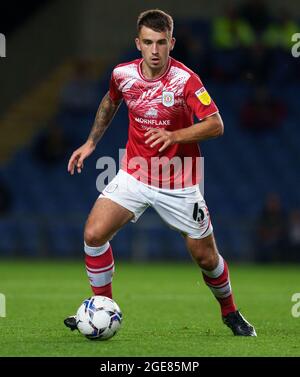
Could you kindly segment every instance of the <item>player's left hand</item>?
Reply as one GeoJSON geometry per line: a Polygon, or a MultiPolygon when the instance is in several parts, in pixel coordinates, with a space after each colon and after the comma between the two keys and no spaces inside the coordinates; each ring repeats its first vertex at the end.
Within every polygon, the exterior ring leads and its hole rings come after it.
{"type": "Polygon", "coordinates": [[[175,140],[173,132],[164,129],[150,128],[144,135],[147,139],[145,140],[145,144],[147,144],[151,143],[150,146],[152,149],[155,145],[159,144],[162,144],[158,151],[161,152],[171,145],[175,144],[175,140]]]}

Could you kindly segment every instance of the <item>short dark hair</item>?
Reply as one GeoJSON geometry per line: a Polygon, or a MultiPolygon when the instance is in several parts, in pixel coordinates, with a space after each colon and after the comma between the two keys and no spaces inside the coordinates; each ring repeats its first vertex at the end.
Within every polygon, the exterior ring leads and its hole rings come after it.
{"type": "Polygon", "coordinates": [[[168,31],[170,32],[170,36],[172,36],[174,23],[172,17],[168,14],[161,10],[157,9],[152,9],[143,12],[138,16],[137,25],[137,29],[138,35],[143,25],[144,26],[147,27],[157,32],[164,32],[168,31]]]}

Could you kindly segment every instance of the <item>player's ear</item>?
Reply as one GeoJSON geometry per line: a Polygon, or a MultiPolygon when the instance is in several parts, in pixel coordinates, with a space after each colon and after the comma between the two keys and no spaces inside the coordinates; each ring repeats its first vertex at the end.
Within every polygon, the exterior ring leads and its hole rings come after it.
{"type": "Polygon", "coordinates": [[[138,37],[136,38],[135,39],[136,46],[139,51],[141,51],[140,42],[139,38],[138,37]]]}
{"type": "Polygon", "coordinates": [[[176,40],[173,36],[171,39],[171,45],[170,50],[171,52],[174,48],[176,40]]]}

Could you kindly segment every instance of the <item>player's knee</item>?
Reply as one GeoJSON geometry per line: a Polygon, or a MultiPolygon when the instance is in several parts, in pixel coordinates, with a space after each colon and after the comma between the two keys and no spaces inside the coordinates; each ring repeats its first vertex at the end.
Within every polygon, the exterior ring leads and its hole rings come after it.
{"type": "Polygon", "coordinates": [[[218,261],[218,260],[215,254],[208,254],[207,256],[206,254],[202,261],[201,265],[201,269],[202,268],[206,270],[212,270],[216,268],[218,261]]]}
{"type": "Polygon", "coordinates": [[[194,252],[194,257],[198,265],[203,269],[207,270],[211,270],[215,268],[218,262],[217,254],[216,254],[214,249],[210,247],[206,247],[199,250],[195,253],[194,252]]]}
{"type": "Polygon", "coordinates": [[[86,227],[84,233],[84,240],[86,244],[92,247],[95,247],[103,245],[109,240],[109,237],[108,237],[102,232],[95,228],[91,227],[86,227]]]}

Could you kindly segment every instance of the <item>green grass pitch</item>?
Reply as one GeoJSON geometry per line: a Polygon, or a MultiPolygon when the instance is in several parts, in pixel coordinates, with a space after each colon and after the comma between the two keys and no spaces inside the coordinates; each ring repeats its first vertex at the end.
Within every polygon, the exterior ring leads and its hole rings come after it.
{"type": "Polygon", "coordinates": [[[231,279],[237,303],[243,314],[257,328],[258,338],[248,338],[234,337],[229,329],[223,325],[220,319],[219,307],[208,288],[203,283],[201,274],[193,262],[185,264],[141,264],[117,263],[114,281],[114,297],[122,309],[124,318],[121,330],[116,336],[107,341],[90,341],[78,333],[69,331],[63,324],[63,320],[66,316],[74,313],[84,298],[91,296],[90,290],[83,263],[77,262],[0,262],[0,292],[6,296],[6,317],[0,319],[0,356],[192,356],[300,356],[300,317],[296,318],[291,315],[292,302],[291,298],[293,294],[300,291],[299,266],[278,266],[230,265],[231,279]]]}

